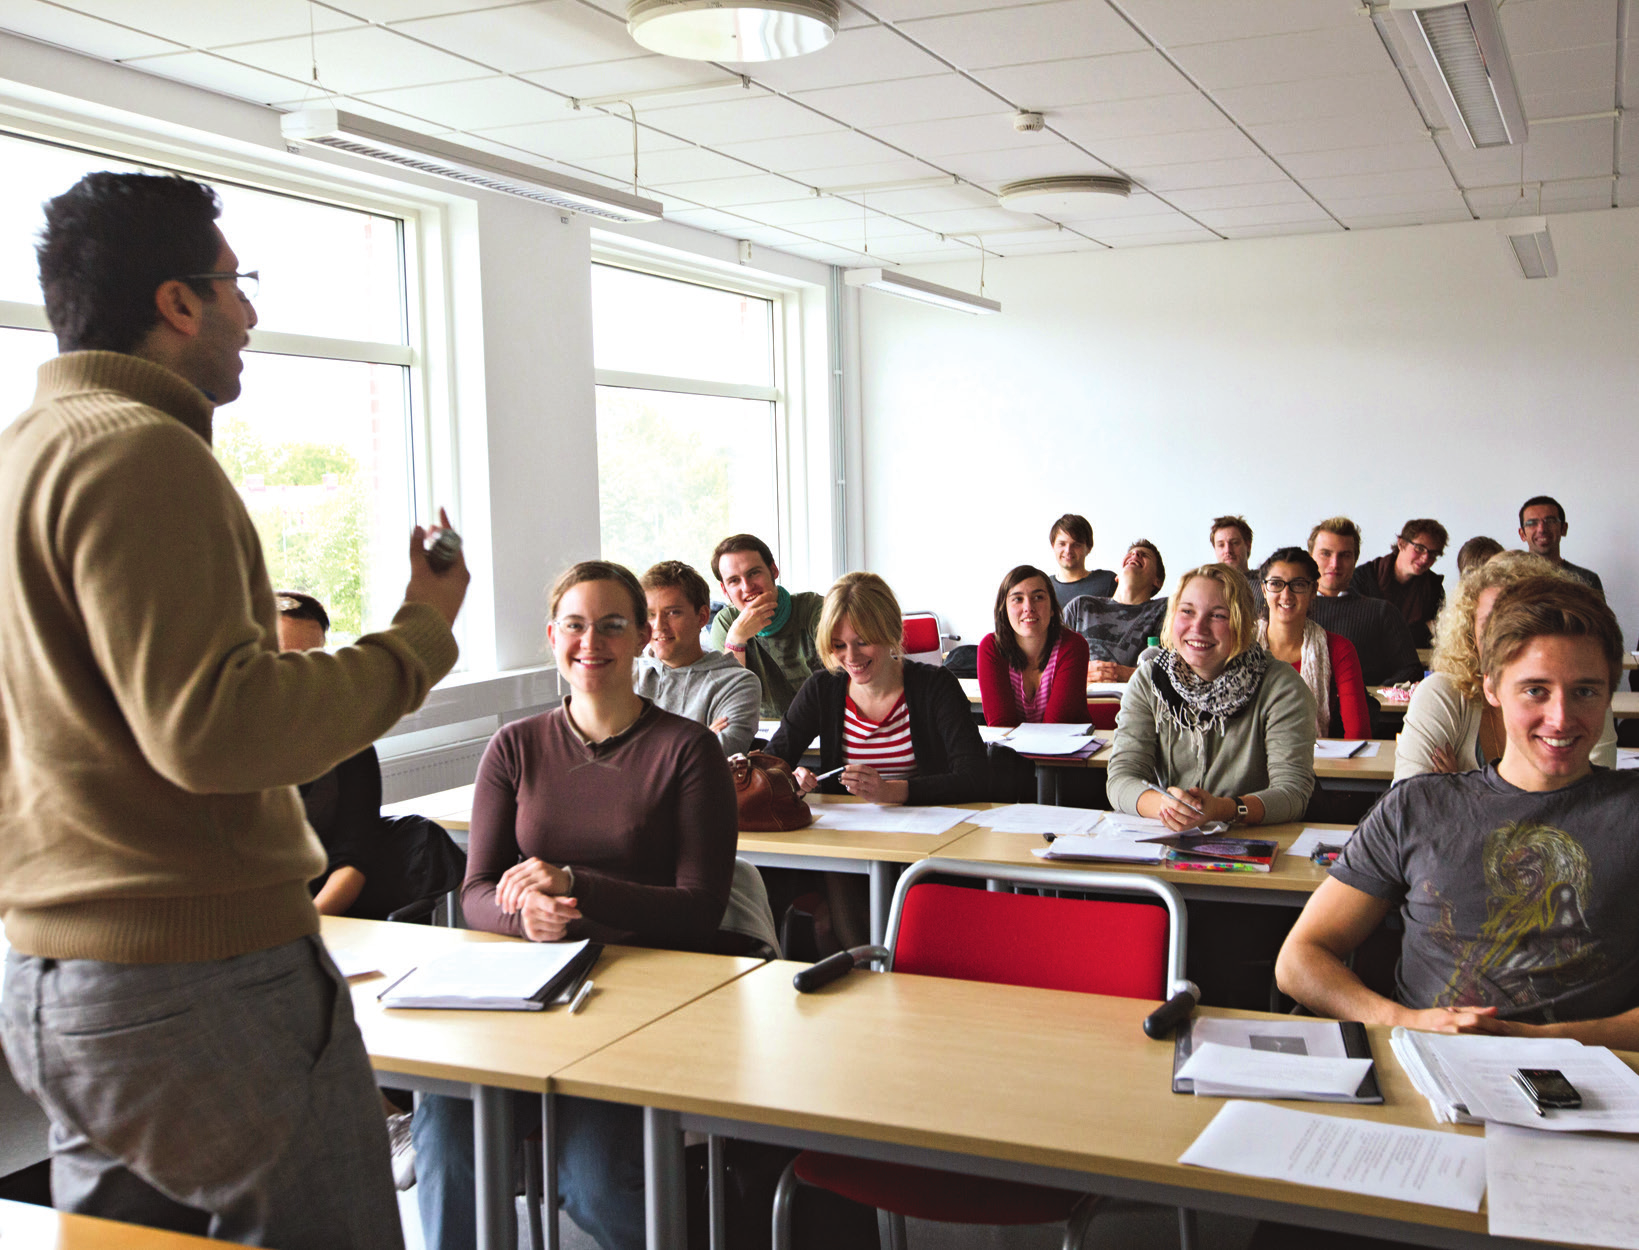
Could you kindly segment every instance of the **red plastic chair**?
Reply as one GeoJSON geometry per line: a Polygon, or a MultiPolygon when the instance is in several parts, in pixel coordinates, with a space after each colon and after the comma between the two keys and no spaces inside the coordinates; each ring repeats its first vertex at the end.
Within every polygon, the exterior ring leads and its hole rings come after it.
{"type": "Polygon", "coordinates": [[[902,649],[908,659],[938,665],[944,664],[944,643],[960,641],[960,635],[942,633],[937,615],[930,612],[912,612],[904,615],[902,623],[902,649]]]}
{"type": "MultiPolygon", "coordinates": [[[[1163,1001],[1182,985],[1187,919],[1181,894],[1167,882],[1140,875],[968,863],[934,858],[916,863],[902,875],[892,906],[886,938],[888,970],[1163,1001]],[[929,882],[933,876],[979,878],[1066,891],[1142,895],[1165,906],[982,890],[929,882]]],[[[906,1217],[945,1222],[1008,1225],[1065,1222],[1065,1250],[1079,1246],[1099,1200],[1099,1196],[914,1166],[805,1151],[789,1164],[776,1190],[773,1220],[773,1250],[790,1250],[792,1206],[799,1181],[875,1207],[886,1218],[892,1250],[904,1247],[906,1217]]]]}

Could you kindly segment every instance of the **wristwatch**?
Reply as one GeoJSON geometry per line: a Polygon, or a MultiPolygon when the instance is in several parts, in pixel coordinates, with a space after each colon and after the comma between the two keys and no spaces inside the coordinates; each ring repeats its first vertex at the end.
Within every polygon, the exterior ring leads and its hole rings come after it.
{"type": "Polygon", "coordinates": [[[1237,796],[1235,800],[1236,808],[1235,824],[1243,824],[1247,822],[1249,814],[1249,808],[1241,798],[1237,796]]]}

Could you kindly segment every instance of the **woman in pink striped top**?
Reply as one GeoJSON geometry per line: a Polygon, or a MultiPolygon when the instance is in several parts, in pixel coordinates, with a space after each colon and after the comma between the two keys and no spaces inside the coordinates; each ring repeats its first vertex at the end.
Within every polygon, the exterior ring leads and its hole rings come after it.
{"type": "Polygon", "coordinates": [[[768,749],[788,761],[805,793],[820,786],[817,776],[798,762],[816,736],[820,741],[821,773],[841,768],[840,780],[823,784],[880,803],[946,804],[983,798],[989,776],[984,748],[957,679],[942,667],[904,659],[901,613],[892,591],[878,575],[852,572],[838,581],[827,594],[816,631],[816,647],[827,671],[811,676],[794,699],[768,749]]]}
{"type": "Polygon", "coordinates": [[[1063,626],[1059,607],[1045,572],[1024,564],[1008,572],[998,591],[994,612],[995,631],[983,639],[978,650],[978,675],[986,724],[1014,727],[1022,723],[1080,723],[1090,721],[1086,694],[1089,648],[1082,635],[1063,626]]]}

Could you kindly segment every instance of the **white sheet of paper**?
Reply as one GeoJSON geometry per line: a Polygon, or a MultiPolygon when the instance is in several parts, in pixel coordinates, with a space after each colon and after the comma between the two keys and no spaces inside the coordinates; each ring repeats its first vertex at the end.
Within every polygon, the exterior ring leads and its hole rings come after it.
{"type": "Polygon", "coordinates": [[[885,805],[869,803],[851,804],[813,804],[816,817],[813,826],[841,831],[859,831],[935,835],[944,833],[959,824],[972,819],[977,813],[968,810],[937,806],[921,807],[885,805]]]}
{"type": "Polygon", "coordinates": [[[1305,828],[1294,841],[1284,854],[1307,860],[1319,845],[1345,845],[1353,835],[1354,829],[1324,830],[1305,828]]]}
{"type": "Polygon", "coordinates": [[[1005,740],[1006,745],[1023,754],[1050,755],[1070,755],[1079,752],[1089,744],[1099,741],[1087,732],[1089,725],[1071,726],[1051,724],[1027,724],[1015,727],[1005,740]]]}
{"type": "Polygon", "coordinates": [[[1327,1058],[1298,1053],[1236,1047],[1210,1042],[1197,1045],[1176,1076],[1194,1080],[1196,1095],[1270,1097],[1320,1094],[1341,1097],[1355,1094],[1373,1063],[1369,1058],[1327,1058]]]}
{"type": "Polygon", "coordinates": [[[1617,770],[1624,770],[1639,769],[1639,748],[1617,747],[1617,770]]]}
{"type": "Polygon", "coordinates": [[[1327,1058],[1348,1058],[1342,1030],[1336,1021],[1299,1017],[1283,1019],[1244,1019],[1210,1016],[1196,1016],[1190,1026],[1194,1046],[1210,1043],[1327,1058]]]}
{"type": "Polygon", "coordinates": [[[1032,854],[1043,859],[1101,860],[1127,862],[1160,863],[1166,858],[1169,848],[1148,843],[1111,838],[1079,836],[1060,836],[1047,847],[1033,848],[1032,854]]]}
{"type": "Polygon", "coordinates": [[[1488,1188],[1488,1232],[1492,1235],[1612,1247],[1639,1248],[1639,1142],[1599,1136],[1551,1135],[1494,1123],[1485,1128],[1485,1158],[1488,1188]]]}
{"type": "Polygon", "coordinates": [[[1129,684],[1125,682],[1094,682],[1088,682],[1086,689],[1088,698],[1112,698],[1120,699],[1124,696],[1129,684]]]}
{"type": "Polygon", "coordinates": [[[997,742],[1006,738],[1008,734],[1012,732],[1012,727],[1006,726],[994,726],[982,725],[977,727],[981,740],[987,744],[997,742]]]}
{"type": "Polygon", "coordinates": [[[1099,826],[1106,813],[1097,810],[1024,803],[968,813],[973,822],[1002,832],[1073,834],[1087,834],[1099,826]]]}
{"type": "Polygon", "coordinates": [[[1478,1119],[1553,1132],[1593,1131],[1639,1133],[1639,1076],[1605,1047],[1581,1045],[1570,1039],[1509,1038],[1472,1035],[1433,1035],[1432,1044],[1471,1115],[1478,1119]],[[1520,1068],[1558,1068],[1583,1097],[1581,1109],[1550,1109],[1541,1117],[1509,1075],[1520,1068]]]}
{"type": "Polygon", "coordinates": [[[1341,740],[1317,739],[1315,746],[1315,759],[1370,758],[1378,754],[1379,743],[1368,740],[1341,740]]]}
{"type": "Polygon", "coordinates": [[[345,979],[381,972],[380,960],[362,952],[346,949],[328,948],[330,956],[345,979]]]}
{"type": "Polygon", "coordinates": [[[1159,818],[1147,818],[1135,815],[1111,812],[1106,814],[1099,830],[1100,835],[1131,840],[1168,836],[1173,832],[1159,818]]]}
{"type": "Polygon", "coordinates": [[[1258,1102],[1228,1102],[1179,1160],[1183,1164],[1473,1212],[1477,1211],[1485,1188],[1485,1145],[1482,1138],[1293,1110],[1258,1102]]]}

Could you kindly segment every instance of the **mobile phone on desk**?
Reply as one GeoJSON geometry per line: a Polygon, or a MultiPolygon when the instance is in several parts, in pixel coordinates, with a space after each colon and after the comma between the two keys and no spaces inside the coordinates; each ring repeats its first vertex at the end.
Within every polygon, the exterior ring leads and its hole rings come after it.
{"type": "Polygon", "coordinates": [[[1550,1109],[1579,1109],[1582,1104],[1581,1095],[1559,1069],[1517,1069],[1510,1077],[1532,1103],[1539,1115],[1550,1109]]]}

